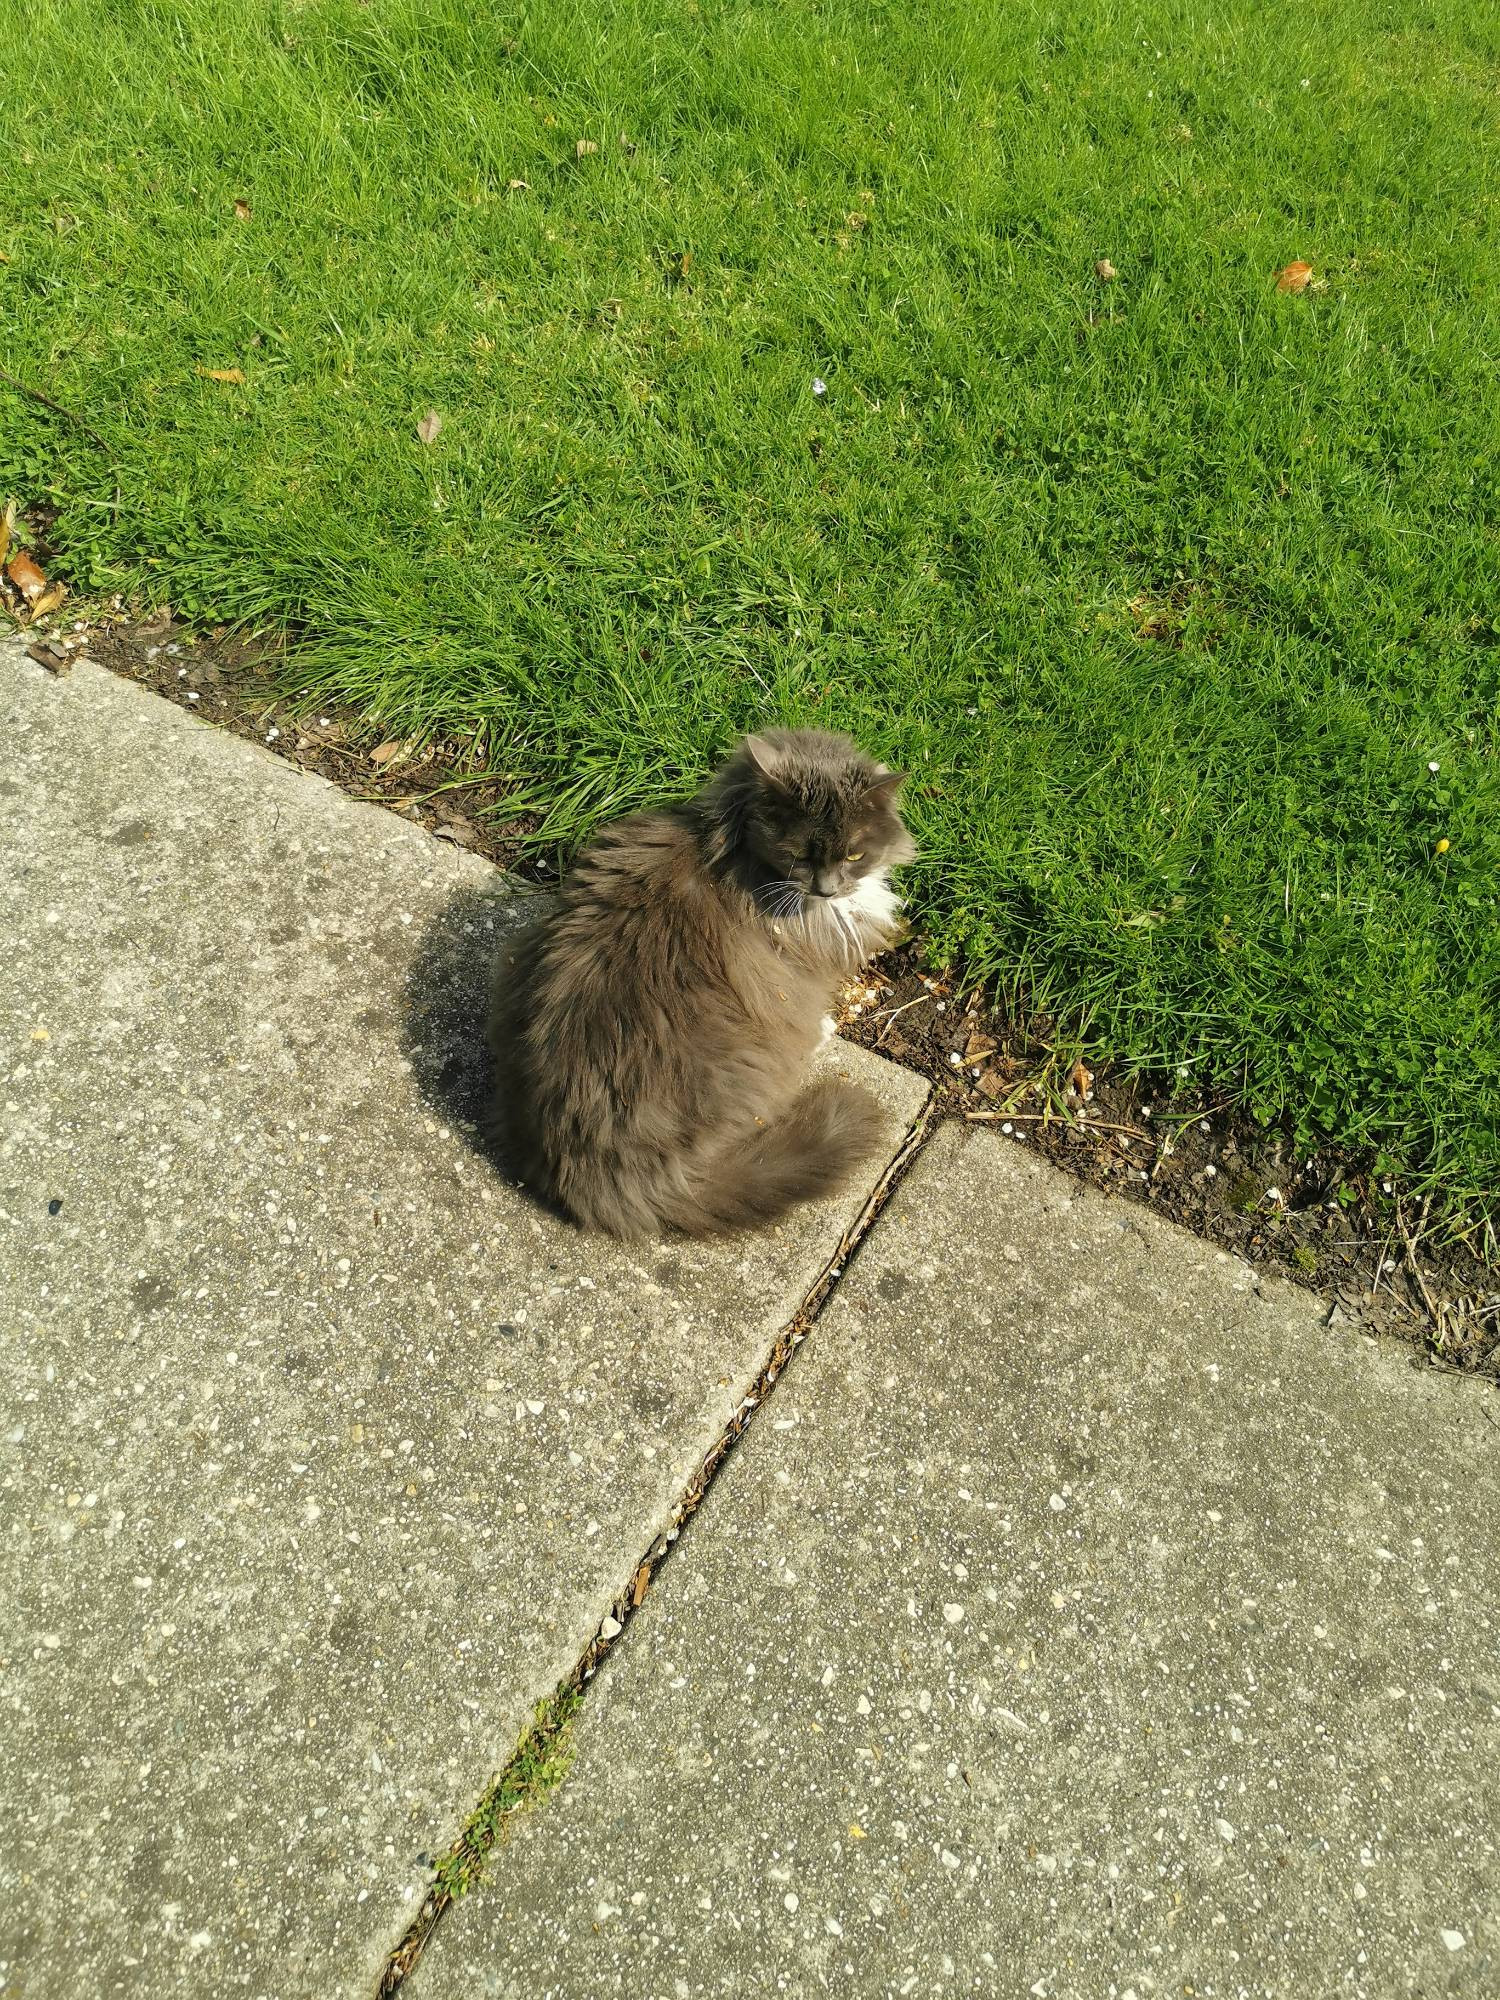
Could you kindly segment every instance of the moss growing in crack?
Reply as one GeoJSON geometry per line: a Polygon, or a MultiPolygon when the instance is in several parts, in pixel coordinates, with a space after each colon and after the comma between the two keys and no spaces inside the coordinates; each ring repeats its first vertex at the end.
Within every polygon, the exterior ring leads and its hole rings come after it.
{"type": "Polygon", "coordinates": [[[540,1802],[564,1781],[573,1759],[572,1724],[583,1699],[580,1690],[564,1686],[537,1704],[531,1724],[524,1733],[507,1765],[478,1805],[462,1833],[437,1868],[434,1892],[445,1897],[461,1896],[482,1877],[486,1862],[511,1816],[540,1802]]]}

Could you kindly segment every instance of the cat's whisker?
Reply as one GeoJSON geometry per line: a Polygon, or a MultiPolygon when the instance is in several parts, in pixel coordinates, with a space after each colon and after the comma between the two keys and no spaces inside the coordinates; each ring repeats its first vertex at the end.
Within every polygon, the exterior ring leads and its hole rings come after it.
{"type": "Polygon", "coordinates": [[[802,904],[802,892],[797,884],[788,879],[767,882],[754,892],[756,900],[767,899],[767,913],[772,921],[782,921],[797,915],[802,904]]]}

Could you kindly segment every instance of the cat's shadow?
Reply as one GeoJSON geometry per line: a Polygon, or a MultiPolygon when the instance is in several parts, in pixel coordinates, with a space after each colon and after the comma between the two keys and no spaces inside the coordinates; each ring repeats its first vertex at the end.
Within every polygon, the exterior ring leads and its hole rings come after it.
{"type": "Polygon", "coordinates": [[[467,885],[457,891],[421,934],[404,978],[399,1038],[420,1095],[442,1122],[457,1131],[498,1176],[515,1182],[495,1117],[495,1074],[485,1030],[497,960],[506,946],[543,912],[545,896],[511,888],[503,890],[467,885]]]}

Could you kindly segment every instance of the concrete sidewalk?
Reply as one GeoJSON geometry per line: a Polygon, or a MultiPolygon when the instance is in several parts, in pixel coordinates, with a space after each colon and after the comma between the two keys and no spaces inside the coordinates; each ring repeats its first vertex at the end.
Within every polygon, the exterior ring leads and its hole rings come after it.
{"type": "MultiPolygon", "coordinates": [[[[540,1698],[571,1668],[858,1209],[858,1194],[746,1246],[619,1252],[560,1226],[500,1181],[469,1133],[486,962],[524,900],[493,868],[92,666],[56,680],[10,645],[0,651],[0,702],[11,756],[0,782],[0,1011],[7,1050],[0,1197],[4,1727],[0,1732],[0,1991],[63,2000],[120,1993],[366,1996],[452,1841],[540,1698]]],[[[893,1151],[927,1094],[905,1071],[841,1053],[888,1106],[893,1151]]]]}
{"type": "MultiPolygon", "coordinates": [[[[498,1178],[473,1135],[483,968],[525,894],[485,864],[86,664],[59,681],[0,644],[0,698],[13,752],[0,784],[0,1010],[6,1058],[0,1157],[1,1594],[0,1995],[363,1996],[536,1702],[576,1661],[862,1204],[857,1194],[752,1245],[612,1251],[548,1220],[498,1178]]],[[[1141,1212],[1087,1193],[992,1134],[932,1137],[586,1695],[568,1783],[512,1828],[486,1884],[447,1915],[417,1966],[413,1995],[989,1994],[1109,2000],[1156,1995],[1487,1995],[1500,1988],[1500,1526],[1493,1396],[1325,1327],[1316,1304],[1141,1212]]],[[[926,1097],[917,1078],[847,1050],[836,1058],[882,1094],[894,1151],[926,1097]]]]}
{"type": "Polygon", "coordinates": [[[408,1986],[418,2000],[847,1994],[1036,1996],[1036,2000],[1490,1996],[1500,1991],[1500,1526],[1493,1394],[1325,1328],[1312,1301],[1138,1209],[1114,1204],[1001,1142],[943,1126],[888,1206],[788,1376],[731,1460],[583,1709],[574,1771],[547,1805],[517,1822],[489,1883],[449,1912],[408,1986]]]}

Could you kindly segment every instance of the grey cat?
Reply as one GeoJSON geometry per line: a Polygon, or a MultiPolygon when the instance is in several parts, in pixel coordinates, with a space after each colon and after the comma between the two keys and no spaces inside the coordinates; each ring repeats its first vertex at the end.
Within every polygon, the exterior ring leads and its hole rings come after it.
{"type": "Polygon", "coordinates": [[[698,1236],[768,1225],[796,1204],[835,1191],[879,1143],[879,1110],[869,1094],[830,1077],[804,1082],[806,1061],[834,1029],[828,1013],[838,984],[899,931],[901,906],[886,873],[916,853],[896,805],[903,778],[867,757],[847,737],[816,731],[769,731],[746,738],[723,767],[688,804],[608,826],[575,861],[554,912],[503,956],[496,970],[489,1031],[497,1069],[496,1124],[515,1172],[583,1226],[630,1239],[674,1229],[698,1236]]]}

